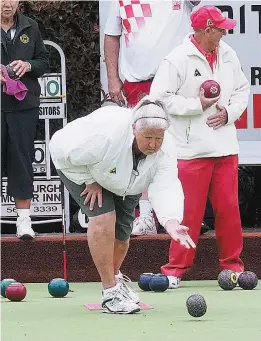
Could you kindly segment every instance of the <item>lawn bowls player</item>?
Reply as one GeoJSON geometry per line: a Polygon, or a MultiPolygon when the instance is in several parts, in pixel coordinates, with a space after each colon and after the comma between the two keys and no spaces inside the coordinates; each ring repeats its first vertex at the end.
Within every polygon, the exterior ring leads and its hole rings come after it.
{"type": "Polygon", "coordinates": [[[138,294],[127,284],[119,270],[128,250],[131,232],[134,219],[134,210],[143,191],[148,188],[149,197],[160,222],[172,238],[177,241],[186,248],[195,247],[189,235],[187,227],[180,225],[183,217],[183,205],[184,199],[182,187],[178,178],[175,145],[171,136],[167,131],[169,122],[166,112],[161,102],[155,101],[145,97],[133,109],[111,106],[103,107],[86,116],[73,121],[54,134],[49,145],[53,162],[61,179],[72,196],[89,219],[87,236],[90,251],[103,285],[102,298],[102,312],[126,314],[140,311],[138,304],[139,300],[138,294]]]}

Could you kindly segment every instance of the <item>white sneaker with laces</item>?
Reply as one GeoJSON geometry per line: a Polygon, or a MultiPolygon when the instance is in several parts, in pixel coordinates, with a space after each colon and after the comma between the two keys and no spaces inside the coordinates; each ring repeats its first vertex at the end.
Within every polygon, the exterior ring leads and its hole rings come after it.
{"type": "Polygon", "coordinates": [[[131,279],[124,275],[119,271],[119,272],[116,276],[115,274],[116,283],[121,283],[122,285],[123,290],[125,290],[126,294],[130,297],[133,302],[137,304],[141,301],[140,300],[138,293],[130,286],[126,284],[131,282],[131,279]]]}
{"type": "Polygon", "coordinates": [[[118,283],[113,287],[102,291],[102,312],[106,313],[117,314],[130,314],[135,313],[140,311],[140,307],[130,299],[130,298],[126,293],[126,291],[122,283],[118,283]]]}
{"type": "Polygon", "coordinates": [[[176,289],[180,287],[181,282],[181,278],[174,276],[167,276],[169,280],[169,289],[176,289]]]}
{"type": "Polygon", "coordinates": [[[131,235],[153,235],[157,234],[156,224],[154,219],[153,215],[148,215],[150,216],[142,217],[138,217],[134,220],[133,225],[133,227],[131,235]]]}
{"type": "Polygon", "coordinates": [[[16,234],[18,238],[22,239],[23,240],[27,240],[34,239],[35,237],[35,233],[32,228],[31,225],[31,218],[26,216],[27,217],[22,217],[18,216],[16,224],[17,230],[16,234]]]}

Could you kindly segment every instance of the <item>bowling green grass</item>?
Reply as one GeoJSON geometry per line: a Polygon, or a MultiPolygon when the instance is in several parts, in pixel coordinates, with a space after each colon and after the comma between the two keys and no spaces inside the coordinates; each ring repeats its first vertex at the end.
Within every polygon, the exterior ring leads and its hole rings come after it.
{"type": "Polygon", "coordinates": [[[219,288],[216,281],[193,281],[191,282],[183,282],[182,288],[175,290],[169,290],[163,293],[141,292],[138,288],[142,302],[153,306],[153,310],[143,310],[139,313],[134,315],[116,315],[104,314],[98,311],[90,311],[83,305],[89,303],[100,303],[100,283],[70,283],[70,288],[75,292],[71,292],[64,298],[50,298],[47,288],[47,284],[26,284],[27,290],[27,296],[24,301],[16,303],[3,298],[1,302],[2,314],[2,341],[9,341],[131,341],[221,341],[261,341],[261,283],[255,290],[247,291],[237,288],[232,291],[224,291],[219,288]],[[198,293],[204,296],[208,306],[207,313],[200,319],[192,318],[188,313],[186,307],[186,299],[193,293],[198,293]]]}

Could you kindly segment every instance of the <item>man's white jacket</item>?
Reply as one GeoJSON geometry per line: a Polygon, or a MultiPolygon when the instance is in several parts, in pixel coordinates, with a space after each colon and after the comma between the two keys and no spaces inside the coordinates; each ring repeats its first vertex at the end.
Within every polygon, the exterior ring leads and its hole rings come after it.
{"type": "Polygon", "coordinates": [[[160,66],[153,81],[151,89],[151,94],[162,99],[165,103],[171,120],[171,127],[170,131],[173,135],[176,142],[178,159],[190,159],[204,157],[217,157],[238,154],[239,150],[237,138],[237,134],[234,122],[238,120],[247,106],[250,89],[249,83],[242,71],[241,66],[235,51],[223,41],[220,41],[218,51],[217,62],[213,73],[207,60],[191,41],[188,35],[184,40],[182,45],[175,48],[165,59],[160,66]],[[214,130],[206,125],[207,118],[217,112],[216,106],[214,105],[203,112],[199,97],[200,85],[205,81],[210,79],[216,80],[220,84],[221,90],[221,96],[218,102],[220,106],[226,107],[228,115],[228,121],[226,125],[216,130],[214,130]]]}
{"type": "Polygon", "coordinates": [[[113,106],[108,106],[99,109],[86,116],[73,121],[54,134],[49,145],[51,156],[55,167],[63,172],[68,179],[77,184],[90,184],[96,182],[106,189],[120,196],[139,194],[148,188],[149,198],[160,222],[164,226],[169,219],[176,219],[181,223],[183,216],[183,203],[184,199],[182,187],[178,177],[176,152],[174,140],[170,134],[166,131],[161,149],[153,155],[148,156],[139,162],[137,172],[133,171],[133,161],[132,146],[134,138],[132,126],[132,110],[113,106]]]}

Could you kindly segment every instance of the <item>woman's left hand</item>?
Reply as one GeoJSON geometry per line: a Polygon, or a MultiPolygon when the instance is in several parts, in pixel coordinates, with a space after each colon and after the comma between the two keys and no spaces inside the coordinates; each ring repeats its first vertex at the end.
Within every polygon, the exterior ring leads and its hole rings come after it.
{"type": "Polygon", "coordinates": [[[93,210],[94,205],[97,198],[99,208],[100,207],[102,207],[102,188],[99,184],[95,182],[96,183],[86,185],[86,187],[84,190],[80,195],[81,197],[85,195],[86,195],[86,197],[84,201],[84,203],[86,206],[89,201],[90,203],[90,210],[93,210]]]}
{"type": "Polygon", "coordinates": [[[20,60],[16,60],[11,63],[10,62],[10,66],[14,69],[13,70],[20,79],[25,73],[30,71],[31,69],[30,63],[20,60]]]}

